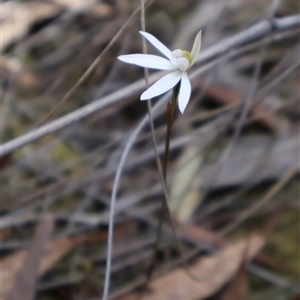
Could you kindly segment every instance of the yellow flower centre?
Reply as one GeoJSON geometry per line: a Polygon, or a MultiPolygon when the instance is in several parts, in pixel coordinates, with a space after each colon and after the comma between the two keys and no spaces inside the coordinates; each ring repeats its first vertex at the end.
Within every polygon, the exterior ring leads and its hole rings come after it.
{"type": "Polygon", "coordinates": [[[191,63],[192,57],[190,52],[186,50],[182,50],[182,54],[181,52],[182,57],[186,58],[189,62],[190,63],[191,63]]]}

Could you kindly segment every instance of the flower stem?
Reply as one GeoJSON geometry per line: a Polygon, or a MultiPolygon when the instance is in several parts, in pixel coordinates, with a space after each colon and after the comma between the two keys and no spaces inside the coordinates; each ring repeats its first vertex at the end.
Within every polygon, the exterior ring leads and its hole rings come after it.
{"type": "MultiPolygon", "coordinates": [[[[166,186],[167,172],[167,166],[169,158],[170,141],[174,120],[175,112],[177,105],[177,100],[179,91],[180,83],[178,83],[173,89],[172,100],[167,105],[167,127],[165,145],[165,150],[163,162],[163,178],[166,186]]],[[[139,295],[138,299],[141,299],[144,293],[147,288],[152,276],[156,263],[156,257],[158,250],[162,231],[162,227],[165,215],[165,213],[170,216],[170,214],[166,197],[163,197],[161,205],[159,220],[155,245],[154,244],[153,256],[150,264],[147,271],[145,284],[141,291],[140,295],[139,295]]]]}
{"type": "Polygon", "coordinates": [[[173,89],[172,99],[170,104],[169,102],[167,105],[167,130],[165,144],[165,151],[163,163],[163,173],[164,179],[166,182],[167,170],[167,165],[169,158],[169,151],[170,141],[172,130],[174,120],[175,110],[177,105],[177,101],[179,89],[179,84],[177,84],[173,89]]]}

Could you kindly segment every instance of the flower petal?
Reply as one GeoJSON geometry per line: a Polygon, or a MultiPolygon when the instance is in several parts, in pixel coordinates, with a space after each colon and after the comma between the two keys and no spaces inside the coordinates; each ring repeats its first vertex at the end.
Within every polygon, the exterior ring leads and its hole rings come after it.
{"type": "Polygon", "coordinates": [[[172,88],[178,83],[181,78],[181,76],[182,72],[178,71],[175,71],[164,76],[155,83],[142,94],[140,98],[142,100],[146,100],[155,97],[164,93],[172,88]]]}
{"type": "Polygon", "coordinates": [[[168,58],[170,59],[172,58],[171,51],[163,44],[156,38],[152,35],[146,32],[142,31],[140,31],[140,35],[141,34],[155,47],[168,58]]]}
{"type": "Polygon", "coordinates": [[[118,57],[118,59],[126,63],[132,64],[148,68],[163,70],[174,70],[179,68],[177,67],[176,69],[176,66],[172,65],[170,61],[162,57],[157,56],[148,54],[131,54],[127,55],[122,55],[118,57]]]}
{"type": "Polygon", "coordinates": [[[178,102],[179,110],[183,113],[189,101],[191,93],[191,85],[188,77],[186,72],[182,72],[182,75],[180,89],[178,97],[178,102]]]}
{"type": "Polygon", "coordinates": [[[198,31],[200,32],[198,33],[195,39],[191,53],[192,58],[191,62],[191,66],[193,65],[196,60],[199,53],[201,47],[201,43],[202,31],[198,31]]]}

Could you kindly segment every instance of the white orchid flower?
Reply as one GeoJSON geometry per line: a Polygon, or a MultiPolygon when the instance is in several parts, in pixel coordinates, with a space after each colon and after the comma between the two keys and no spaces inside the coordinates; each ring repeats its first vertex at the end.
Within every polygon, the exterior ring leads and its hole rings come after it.
{"type": "Polygon", "coordinates": [[[173,71],[160,79],[144,92],[142,94],[140,98],[142,100],[146,100],[162,94],[171,89],[180,81],[180,87],[178,97],[178,102],[179,110],[183,113],[189,101],[191,93],[191,85],[186,72],[195,62],[201,47],[201,30],[197,35],[194,42],[191,53],[185,50],[178,49],[174,51],[171,51],[156,38],[152,35],[146,32],[140,31],[141,34],[155,47],[168,58],[166,59],[159,56],[147,54],[138,54],[122,55],[117,58],[126,63],[134,64],[143,67],[162,70],[168,70],[173,71]]]}

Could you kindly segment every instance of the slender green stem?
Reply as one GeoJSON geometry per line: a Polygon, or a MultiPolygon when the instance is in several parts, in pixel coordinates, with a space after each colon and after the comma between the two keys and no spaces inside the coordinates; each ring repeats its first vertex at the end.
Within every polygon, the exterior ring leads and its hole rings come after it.
{"type": "Polygon", "coordinates": [[[163,173],[164,179],[166,182],[167,172],[167,165],[169,158],[169,151],[170,141],[172,130],[174,119],[175,111],[177,104],[177,100],[179,89],[179,84],[178,84],[174,87],[173,91],[171,103],[168,103],[167,108],[167,130],[165,144],[165,151],[163,163],[163,173]]]}
{"type": "MultiPolygon", "coordinates": [[[[165,151],[163,163],[163,175],[165,183],[166,185],[167,175],[167,165],[169,160],[170,138],[171,140],[172,129],[174,121],[175,112],[177,105],[177,101],[180,84],[180,83],[174,87],[172,97],[171,103],[167,103],[167,128],[165,144],[165,151]]],[[[163,199],[160,213],[159,224],[157,232],[157,239],[155,247],[154,259],[157,252],[160,240],[160,238],[162,230],[162,226],[165,212],[169,213],[168,212],[168,208],[167,199],[164,197],[163,199]]]]}
{"type": "MultiPolygon", "coordinates": [[[[173,89],[172,99],[171,102],[167,104],[167,128],[165,144],[165,150],[163,162],[163,178],[166,185],[167,173],[167,166],[169,158],[170,141],[171,137],[172,129],[174,121],[175,112],[177,105],[177,100],[179,91],[180,83],[178,83],[173,89]]],[[[141,291],[140,295],[139,295],[138,299],[141,299],[144,293],[147,288],[152,276],[156,263],[156,257],[158,250],[161,237],[163,221],[164,221],[165,213],[169,214],[168,210],[168,206],[166,197],[163,197],[160,210],[159,221],[157,232],[156,241],[154,246],[153,255],[151,262],[147,271],[145,284],[141,291]]]]}

